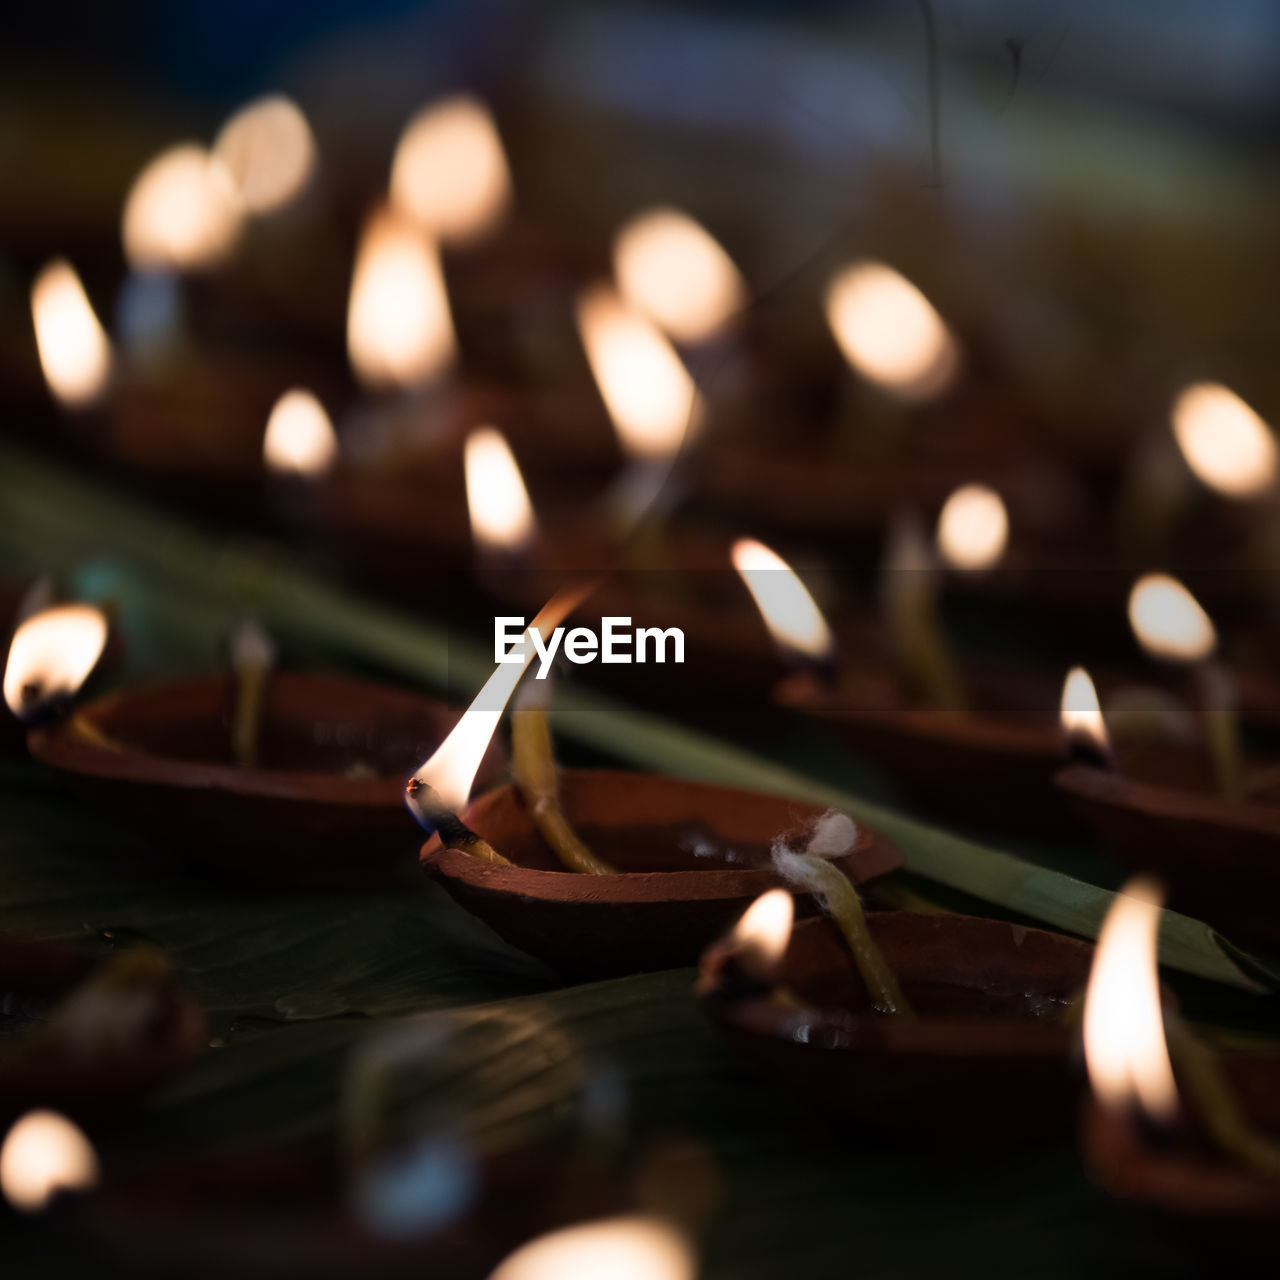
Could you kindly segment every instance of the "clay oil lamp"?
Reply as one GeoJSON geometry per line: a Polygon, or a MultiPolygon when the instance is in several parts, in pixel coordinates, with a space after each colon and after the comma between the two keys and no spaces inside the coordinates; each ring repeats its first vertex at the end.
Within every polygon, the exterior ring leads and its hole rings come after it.
{"type": "Polygon", "coordinates": [[[1049,932],[949,913],[863,912],[856,892],[830,862],[856,838],[857,828],[845,815],[827,813],[811,826],[801,843],[773,845],[776,867],[790,886],[816,895],[827,913],[793,924],[788,892],[775,889],[754,903],[728,936],[704,953],[697,990],[705,1012],[733,1046],[772,1077],[801,1093],[827,1112],[869,1127],[936,1141],[988,1144],[1031,1140],[1069,1126],[1075,1087],[1068,1064],[1074,1036],[1069,1022],[1072,1005],[1087,976],[1091,949],[1087,944],[1049,932]]]}
{"type": "MultiPolygon", "coordinates": [[[[408,804],[431,837],[422,848],[421,865],[461,904],[513,944],[565,973],[580,977],[602,977],[689,964],[753,897],[776,881],[767,850],[777,835],[816,817],[819,810],[784,798],[657,776],[601,770],[556,770],[545,708],[533,699],[516,709],[512,722],[514,783],[466,801],[474,769],[524,668],[509,657],[495,672],[450,737],[408,784],[408,804]]],[[[837,874],[862,882],[902,865],[900,852],[882,837],[867,829],[840,860],[837,874]]],[[[572,598],[553,602],[534,625],[542,633],[572,609],[572,598]]]]}
{"type": "MultiPolygon", "coordinates": [[[[1134,586],[1129,614],[1136,633],[1150,653],[1190,668],[1197,695],[1199,739],[1191,742],[1147,741],[1138,749],[1099,752],[1091,763],[1076,763],[1058,774],[1056,783],[1106,848],[1123,862],[1154,873],[1169,885],[1175,905],[1237,937],[1271,941],[1280,937],[1274,902],[1280,882],[1276,872],[1280,822],[1273,767],[1247,768],[1241,756],[1230,675],[1214,657],[1217,640],[1211,621],[1185,587],[1166,575],[1147,575],[1134,586]]],[[[1101,742],[1104,729],[1094,730],[1101,742]]]]}
{"type": "MultiPolygon", "coordinates": [[[[112,810],[151,836],[165,856],[193,859],[233,875],[313,887],[342,887],[387,879],[412,849],[412,827],[403,813],[402,779],[411,764],[443,736],[455,717],[445,705],[404,691],[337,674],[273,670],[273,644],[258,628],[247,624],[236,629],[231,672],[134,687],[93,700],[63,723],[35,729],[27,739],[33,756],[58,771],[94,804],[112,810]]],[[[490,778],[501,766],[496,752],[484,761],[490,778]]]]}
{"type": "Polygon", "coordinates": [[[164,955],[153,948],[137,947],[103,958],[58,944],[0,935],[0,987],[5,995],[0,1023],[5,1048],[0,1056],[0,1124],[7,1124],[32,1107],[52,1107],[84,1120],[107,1121],[124,1108],[137,1103],[177,1075],[204,1046],[205,1026],[202,1012],[178,984],[164,955]]]}
{"type": "Polygon", "coordinates": [[[1085,1004],[1084,1042],[1091,1092],[1081,1119],[1081,1142],[1085,1163],[1093,1179],[1119,1201],[1162,1217],[1165,1230],[1204,1250],[1218,1269],[1270,1272],[1280,1236],[1280,1112],[1277,1101],[1280,1060],[1273,1055],[1234,1054],[1220,1057],[1168,1006],[1162,1011],[1156,976],[1156,948],[1160,895],[1152,881],[1134,880],[1119,894],[1101,931],[1085,1004]]]}

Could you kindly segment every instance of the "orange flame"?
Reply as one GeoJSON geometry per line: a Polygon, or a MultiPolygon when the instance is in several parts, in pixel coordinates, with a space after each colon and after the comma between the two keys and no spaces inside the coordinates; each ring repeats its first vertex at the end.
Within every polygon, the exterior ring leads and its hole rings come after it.
{"type": "Polygon", "coordinates": [[[772,975],[786,953],[794,918],[794,902],[790,893],[780,887],[766,892],[749,907],[732,931],[731,940],[733,948],[749,971],[762,978],[772,975]]]}
{"type": "Polygon", "coordinates": [[[1176,441],[1189,467],[1203,483],[1229,498],[1259,497],[1274,485],[1279,464],[1276,440],[1266,423],[1240,398],[1224,386],[1214,383],[1198,383],[1183,389],[1172,407],[1172,423],[1176,441]]]}
{"type": "Polygon", "coordinates": [[[1135,635],[1145,650],[1153,656],[1174,661],[1195,662],[1212,655],[1217,643],[1216,632],[1207,614],[1183,584],[1167,574],[1153,573],[1141,577],[1132,588],[1128,603],[1129,620],[1135,635]]]}
{"type": "Polygon", "coordinates": [[[264,460],[271,470],[309,476],[320,476],[332,469],[338,459],[338,442],[330,419],[317,398],[306,389],[294,388],[283,394],[272,409],[264,437],[264,460]]]}
{"type": "Polygon", "coordinates": [[[494,428],[486,426],[475,429],[467,439],[464,452],[465,485],[471,526],[476,543],[485,549],[500,551],[518,551],[528,545],[537,532],[534,514],[518,465],[503,435],[494,428]]]}
{"type": "Polygon", "coordinates": [[[1004,503],[997,492],[984,485],[972,484],[960,487],[950,495],[943,507],[938,521],[937,538],[938,549],[944,560],[956,569],[967,571],[981,571],[993,567],[1003,555],[1008,539],[1008,518],[1004,503]]]}
{"type": "Polygon", "coordinates": [[[314,138],[305,116],[294,102],[282,95],[271,95],[249,103],[234,114],[221,129],[213,146],[213,155],[230,177],[245,209],[251,214],[265,214],[283,207],[296,198],[306,186],[316,166],[316,148],[314,138]]]}
{"type": "Polygon", "coordinates": [[[22,1212],[33,1213],[45,1209],[58,1192],[88,1189],[96,1184],[100,1171],[94,1149],[79,1128],[61,1114],[47,1110],[36,1110],[27,1113],[13,1125],[0,1148],[0,1189],[11,1204],[22,1212]]]}
{"type": "Polygon", "coordinates": [[[602,1220],[553,1231],[520,1247],[493,1271],[489,1280],[606,1280],[695,1280],[695,1266],[691,1248],[685,1238],[660,1219],[635,1216],[602,1220]]]}
{"type": "Polygon", "coordinates": [[[40,363],[49,387],[61,402],[71,408],[89,407],[100,398],[109,380],[112,362],[111,346],[74,269],[65,259],[57,259],[44,267],[34,282],[31,293],[31,304],[40,363]]]}
{"type": "Polygon", "coordinates": [[[13,634],[4,675],[4,694],[7,705],[16,716],[27,717],[55,700],[74,695],[94,668],[105,646],[108,630],[107,618],[99,608],[85,604],[65,604],[45,609],[25,619],[13,634]]]}
{"type": "Polygon", "coordinates": [[[827,623],[811,594],[785,561],[761,542],[744,538],[735,542],[731,550],[732,561],[751,594],[767,627],[777,643],[784,648],[814,659],[829,659],[834,651],[834,639],[827,623]]]}
{"type": "Polygon", "coordinates": [[[1094,683],[1086,670],[1078,666],[1070,670],[1064,683],[1061,701],[1061,723],[1070,738],[1083,738],[1105,755],[1110,749],[1109,736],[1094,683]]]}

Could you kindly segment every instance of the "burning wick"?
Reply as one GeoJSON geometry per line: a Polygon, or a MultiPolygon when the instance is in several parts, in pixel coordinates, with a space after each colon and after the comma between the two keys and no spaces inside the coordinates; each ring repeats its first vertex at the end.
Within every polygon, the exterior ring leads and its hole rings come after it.
{"type": "Polygon", "coordinates": [[[1239,800],[1243,793],[1243,767],[1233,681],[1225,668],[1212,659],[1217,646],[1217,634],[1207,614],[1183,584],[1166,574],[1148,574],[1136,581],[1128,600],[1128,617],[1137,640],[1151,657],[1188,666],[1194,672],[1204,721],[1208,749],[1214,769],[1218,792],[1226,800],[1239,800]]]}
{"type": "Polygon", "coordinates": [[[814,825],[802,848],[792,848],[781,835],[772,844],[772,858],[775,869],[784,880],[798,890],[810,893],[839,926],[874,1005],[884,1013],[911,1015],[912,1011],[901,990],[895,975],[869,932],[860,899],[851,881],[831,860],[846,856],[856,844],[857,828],[851,817],[830,809],[814,825]]]}
{"type": "Polygon", "coordinates": [[[109,382],[112,366],[111,345],[91,305],[78,275],[66,259],[57,259],[44,267],[34,281],[31,292],[31,305],[40,364],[49,388],[61,403],[72,410],[90,407],[100,399],[109,382]]]}
{"type": "Polygon", "coordinates": [[[770,997],[777,994],[777,976],[789,942],[794,920],[794,902],[788,890],[777,888],[767,891],[750,906],[727,936],[709,950],[704,960],[696,993],[732,1002],[770,997]]]}
{"type": "Polygon", "coordinates": [[[908,682],[937,709],[952,712],[965,711],[967,701],[959,672],[937,618],[938,568],[917,518],[908,515],[893,522],[881,578],[881,600],[885,629],[893,653],[908,682]]]}
{"type": "Polygon", "coordinates": [[[14,1123],[0,1148],[0,1188],[11,1205],[26,1214],[45,1210],[59,1192],[87,1190],[97,1184],[99,1173],[99,1164],[92,1145],[77,1126],[61,1114],[48,1110],[35,1110],[27,1113],[14,1123]]]}
{"type": "Polygon", "coordinates": [[[5,670],[4,699],[15,716],[26,722],[63,715],[97,663],[106,644],[108,626],[105,614],[94,605],[68,604],[47,608],[25,619],[13,634],[5,670]]]}
{"type": "Polygon", "coordinates": [[[253,769],[259,766],[261,732],[266,689],[269,675],[276,661],[276,648],[271,638],[255,619],[245,619],[233,629],[230,644],[231,664],[235,688],[231,732],[233,758],[238,766],[245,769],[253,769]]]}
{"type": "Polygon", "coordinates": [[[1078,665],[1070,670],[1065,680],[1062,694],[1060,720],[1066,735],[1068,751],[1071,758],[1081,763],[1105,769],[1114,768],[1114,756],[1095,686],[1087,671],[1078,665]]]}
{"type": "Polygon", "coordinates": [[[695,1261],[687,1238],[659,1218],[628,1216],[587,1223],[554,1231],[523,1245],[505,1259],[490,1276],[488,1280],[605,1280],[695,1280],[695,1261]]]}

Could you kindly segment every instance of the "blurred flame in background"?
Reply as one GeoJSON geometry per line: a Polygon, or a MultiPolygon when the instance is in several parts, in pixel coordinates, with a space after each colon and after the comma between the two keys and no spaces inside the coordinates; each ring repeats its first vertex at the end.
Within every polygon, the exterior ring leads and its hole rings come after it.
{"type": "Polygon", "coordinates": [[[1102,1103],[1118,1110],[1136,1103],[1154,1120],[1169,1121],[1177,1112],[1177,1092],[1163,1027],[1157,964],[1157,940],[1162,898],[1157,884],[1138,877],[1124,886],[1115,898],[1100,930],[1086,995],[1083,1026],[1086,1063],[1093,1090],[1102,1103]]]}
{"type": "Polygon", "coordinates": [[[678,452],[688,432],[698,427],[702,401],[688,373],[667,339],[649,320],[625,304],[609,286],[597,284],[580,295],[577,311],[578,327],[592,372],[624,450],[635,459],[668,460],[678,452]]]}
{"type": "Polygon", "coordinates": [[[112,354],[110,343],[90,303],[77,273],[66,259],[58,259],[46,265],[34,281],[31,292],[31,306],[40,362],[47,383],[59,401],[71,408],[87,407],[99,399],[106,388],[111,372],[112,354]]]}
{"type": "Polygon", "coordinates": [[[94,668],[106,644],[108,626],[105,614],[95,606],[84,604],[63,604],[42,610],[25,619],[15,631],[10,644],[4,677],[4,698],[11,711],[18,716],[28,714],[52,698],[74,695],[94,668]]]}
{"type": "Polygon", "coordinates": [[[841,269],[830,282],[825,299],[827,320],[846,359],[860,374],[907,401],[931,400],[944,392],[952,382],[959,368],[959,350],[947,326],[919,289],[893,269],[879,262],[858,262],[841,269]]]}
{"type": "Polygon", "coordinates": [[[477,545],[488,550],[518,551],[527,546],[537,532],[534,514],[518,465],[504,436],[492,426],[482,426],[471,432],[466,441],[464,453],[465,485],[472,532],[477,545]]]}
{"type": "Polygon", "coordinates": [[[348,306],[347,335],[349,357],[358,376],[370,386],[408,388],[428,382],[450,365],[455,351],[454,332],[447,294],[436,247],[419,229],[388,209],[378,211],[365,227],[356,256],[348,306]]]}
{"type": "Polygon", "coordinates": [[[274,406],[268,420],[263,444],[264,460],[271,470],[315,477],[327,473],[337,463],[339,451],[337,438],[327,413],[317,398],[309,390],[294,388],[284,393],[274,406]]]}
{"type": "Polygon", "coordinates": [[[1069,671],[1064,684],[1061,701],[1060,716],[1062,726],[1069,737],[1086,740],[1105,754],[1109,749],[1109,736],[1094,683],[1084,667],[1076,666],[1069,671]]]}
{"type": "Polygon", "coordinates": [[[677,209],[661,206],[638,215],[621,227],[614,241],[614,272],[622,299],[657,323],[677,342],[698,343],[715,336],[746,303],[746,287],[740,273],[720,244],[696,221],[677,209]]]}
{"type": "Polygon", "coordinates": [[[1243,400],[1223,385],[1208,382],[1190,385],[1179,394],[1172,408],[1173,431],[1182,454],[1191,470],[1205,485],[1227,497],[1240,499],[1259,496],[1274,486],[1277,473],[1277,444],[1269,427],[1243,400]]]}
{"type": "Polygon", "coordinates": [[[489,1280],[695,1280],[695,1261],[686,1237],[658,1219],[633,1216],[591,1222],[548,1233],[515,1250],[492,1274],[489,1280]]]}
{"type": "Polygon", "coordinates": [[[733,564],[748,588],[774,640],[785,649],[815,659],[829,659],[834,653],[834,639],[828,625],[811,594],[786,562],[768,547],[756,540],[744,538],[736,541],[730,550],[733,564]]]}
{"type": "Polygon", "coordinates": [[[37,1110],[26,1113],[10,1129],[0,1150],[0,1190],[15,1208],[28,1213],[44,1210],[58,1191],[81,1190],[95,1186],[99,1175],[99,1165],[94,1149],[79,1128],[64,1116],[50,1110],[37,1110]]]}
{"type": "Polygon", "coordinates": [[[942,508],[937,527],[937,545],[942,558],[954,568],[970,571],[990,569],[999,561],[1007,545],[1009,524],[1005,506],[998,493],[985,485],[971,484],[960,487],[951,494],[942,508]]]}
{"type": "Polygon", "coordinates": [[[313,134],[300,108],[286,96],[272,95],[251,102],[235,113],[221,129],[213,146],[213,157],[222,165],[232,181],[245,210],[257,216],[283,208],[302,192],[314,172],[317,156],[313,134]]]}
{"type": "Polygon", "coordinates": [[[511,200],[511,178],[500,135],[488,107],[474,97],[462,95],[445,99],[424,108],[407,125],[397,145],[392,166],[389,195],[395,208],[442,242],[464,242],[483,238],[499,224],[511,200]]]}
{"type": "Polygon", "coordinates": [[[1211,620],[1187,588],[1175,578],[1160,572],[1141,577],[1132,588],[1128,603],[1128,617],[1135,635],[1145,650],[1152,656],[1181,662],[1194,662],[1210,656],[1216,647],[1217,637],[1211,620]]]}
{"type": "Polygon", "coordinates": [[[132,268],[192,270],[213,266],[224,259],[233,247],[241,228],[241,206],[234,181],[222,162],[197,143],[182,143],[163,152],[147,164],[135,180],[126,198],[122,228],[125,253],[132,268]]]}

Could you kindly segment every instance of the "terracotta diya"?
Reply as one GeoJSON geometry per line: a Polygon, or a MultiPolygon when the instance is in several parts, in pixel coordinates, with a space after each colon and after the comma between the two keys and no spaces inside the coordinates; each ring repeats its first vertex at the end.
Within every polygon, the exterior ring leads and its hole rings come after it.
{"type": "Polygon", "coordinates": [[[31,1108],[50,1107],[79,1118],[103,1119],[146,1096],[177,1075],[205,1045],[205,1021],[200,1009],[178,984],[160,953],[141,948],[104,958],[59,945],[0,934],[0,992],[4,993],[0,1018],[0,1127],[31,1108]]]}
{"type": "Polygon", "coordinates": [[[868,912],[865,923],[914,1012],[889,1014],[875,1008],[840,930],[827,916],[798,921],[766,983],[734,983],[723,943],[705,953],[699,990],[704,1010],[729,1042],[768,1073],[831,1112],[870,1127],[934,1140],[986,1144],[1021,1141],[1055,1134],[1070,1125],[1077,1087],[1068,1063],[1074,1034],[1066,1015],[1088,976],[1092,947],[1081,941],[1034,928],[960,915],[868,912]]]}
{"type": "MultiPolygon", "coordinates": [[[[143,828],[169,856],[193,858],[219,869],[263,880],[335,888],[389,877],[413,846],[413,825],[403,806],[403,777],[450,731],[457,714],[442,703],[389,687],[337,674],[278,672],[269,677],[262,706],[260,764],[249,769],[233,763],[230,727],[235,690],[231,675],[207,676],[116,692],[90,703],[67,722],[33,731],[28,740],[33,755],[58,771],[91,800],[143,828]]],[[[492,748],[484,760],[483,777],[493,779],[502,767],[500,752],[492,748]]]]}
{"type": "MultiPolygon", "coordinates": [[[[458,814],[464,824],[511,862],[509,866],[487,862],[461,850],[444,847],[437,833],[422,847],[421,864],[461,904],[513,944],[567,975],[596,978],[694,964],[709,940],[721,934],[753,898],[779,881],[770,866],[770,844],[778,835],[819,817],[822,808],[779,797],[667,777],[602,770],[566,770],[559,776],[564,813],[588,845],[617,870],[611,874],[583,874],[565,870],[543,838],[516,786],[505,786],[479,796],[458,814]]],[[[903,865],[902,851],[878,833],[862,827],[853,850],[837,864],[851,880],[860,885],[903,865]]]]}

